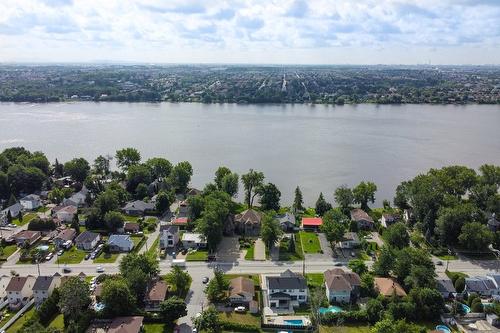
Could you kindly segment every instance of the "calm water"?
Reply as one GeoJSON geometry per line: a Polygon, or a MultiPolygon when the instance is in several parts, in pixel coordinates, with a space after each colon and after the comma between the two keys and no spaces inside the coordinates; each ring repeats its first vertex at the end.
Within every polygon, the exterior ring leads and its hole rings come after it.
{"type": "Polygon", "coordinates": [[[198,188],[212,179],[217,166],[224,165],[241,174],[252,168],[263,171],[267,180],[276,184],[280,188],[284,203],[292,201],[294,188],[300,184],[307,203],[313,204],[321,190],[329,200],[333,200],[333,189],[342,184],[354,185],[363,180],[374,181],[378,186],[377,203],[386,198],[392,199],[395,187],[403,180],[408,179],[430,168],[453,164],[461,164],[476,168],[485,163],[500,164],[500,106],[491,105],[447,106],[415,105],[389,106],[364,105],[352,106],[266,105],[145,104],[109,103],[12,104],[3,102],[0,106],[0,149],[21,145],[31,149],[44,151],[51,160],[58,158],[61,162],[80,155],[92,161],[98,154],[113,154],[120,147],[133,146],[140,150],[144,158],[161,155],[174,162],[185,160],[191,161],[195,172],[192,183],[198,188]]]}

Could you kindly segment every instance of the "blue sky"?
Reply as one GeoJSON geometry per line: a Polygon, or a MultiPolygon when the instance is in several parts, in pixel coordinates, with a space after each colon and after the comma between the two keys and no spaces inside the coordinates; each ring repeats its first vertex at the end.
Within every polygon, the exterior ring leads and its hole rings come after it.
{"type": "Polygon", "coordinates": [[[294,0],[200,1],[180,0],[1,0],[0,5],[0,62],[83,62],[102,61],[158,63],[265,63],[288,64],[420,64],[430,62],[434,64],[500,64],[500,0],[294,0]]]}

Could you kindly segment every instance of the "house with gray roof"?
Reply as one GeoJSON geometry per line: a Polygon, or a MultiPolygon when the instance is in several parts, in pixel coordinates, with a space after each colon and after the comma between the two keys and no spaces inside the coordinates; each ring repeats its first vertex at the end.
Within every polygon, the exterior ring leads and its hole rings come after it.
{"type": "Polygon", "coordinates": [[[59,287],[61,282],[60,275],[54,276],[39,276],[37,277],[33,286],[33,295],[36,305],[38,306],[44,302],[52,293],[54,289],[59,287]]]}
{"type": "Polygon", "coordinates": [[[265,292],[267,306],[272,310],[288,312],[293,312],[293,309],[308,302],[308,289],[306,279],[301,275],[288,270],[287,270],[278,276],[265,276],[267,289],[265,292]]]}
{"type": "Polygon", "coordinates": [[[154,212],[156,208],[154,204],[150,202],[146,202],[141,200],[135,200],[137,201],[128,202],[122,209],[123,212],[128,215],[137,216],[141,216],[145,214],[154,212]]]}
{"type": "Polygon", "coordinates": [[[107,243],[111,252],[129,252],[133,249],[134,245],[134,243],[131,239],[131,235],[119,234],[114,234],[109,237],[109,238],[107,243]]]}
{"type": "Polygon", "coordinates": [[[77,236],[75,240],[75,244],[77,248],[86,251],[90,251],[94,249],[97,245],[100,240],[101,239],[100,234],[89,231],[84,231],[77,236]]]}
{"type": "Polygon", "coordinates": [[[13,219],[17,217],[18,217],[19,213],[23,213],[24,208],[20,203],[16,203],[0,211],[0,220],[1,224],[8,224],[7,217],[10,211],[10,215],[13,219]]]}
{"type": "Polygon", "coordinates": [[[445,300],[453,298],[455,298],[457,294],[457,292],[455,288],[451,279],[446,276],[441,276],[436,279],[436,287],[437,289],[445,300]]]}
{"type": "Polygon", "coordinates": [[[177,226],[172,225],[168,224],[162,224],[161,226],[160,224],[159,239],[159,243],[160,249],[173,248],[179,243],[179,227],[177,226]]]}
{"type": "Polygon", "coordinates": [[[30,194],[20,199],[20,203],[23,207],[24,210],[35,210],[40,207],[41,207],[42,203],[40,196],[39,196],[35,194],[30,194]]]}
{"type": "Polygon", "coordinates": [[[284,214],[276,215],[275,218],[277,220],[281,227],[283,231],[287,232],[288,231],[293,231],[296,226],[296,219],[294,214],[287,212],[284,214]]]}
{"type": "Polygon", "coordinates": [[[485,276],[477,276],[475,277],[465,278],[465,287],[464,292],[468,295],[472,293],[476,293],[481,296],[490,297],[494,295],[499,295],[500,291],[495,284],[494,280],[491,279],[485,276]]]}
{"type": "Polygon", "coordinates": [[[87,188],[84,185],[81,190],[79,192],[75,193],[68,198],[63,200],[62,205],[67,206],[73,206],[79,208],[85,206],[86,202],[86,199],[89,192],[87,188]]]}

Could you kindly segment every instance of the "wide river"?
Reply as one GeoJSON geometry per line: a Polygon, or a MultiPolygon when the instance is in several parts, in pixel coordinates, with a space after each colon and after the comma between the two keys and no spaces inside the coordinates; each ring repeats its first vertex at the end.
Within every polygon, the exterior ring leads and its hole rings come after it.
{"type": "Polygon", "coordinates": [[[333,190],[342,183],[352,186],[363,180],[374,181],[378,186],[377,205],[384,199],[392,199],[395,188],[402,180],[409,179],[432,168],[458,164],[476,168],[485,163],[500,164],[500,106],[492,105],[443,106],[439,105],[363,105],[352,106],[199,104],[97,103],[28,104],[0,103],[0,149],[17,146],[44,151],[52,162],[56,157],[61,161],[81,156],[91,161],[100,154],[113,154],[117,149],[129,146],[139,149],[144,159],[154,156],[162,156],[174,162],[188,160],[194,167],[193,186],[202,188],[212,178],[217,166],[224,165],[241,174],[252,168],[263,171],[267,181],[275,183],[281,190],[284,205],[293,201],[293,191],[298,184],[301,188],[307,204],[313,204],[321,191],[333,202],[333,190]]]}

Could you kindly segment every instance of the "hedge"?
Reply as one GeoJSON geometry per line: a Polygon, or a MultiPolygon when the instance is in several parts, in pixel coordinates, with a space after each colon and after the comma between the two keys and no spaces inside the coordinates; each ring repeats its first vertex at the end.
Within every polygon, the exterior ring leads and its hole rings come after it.
{"type": "Polygon", "coordinates": [[[345,311],[334,313],[327,313],[322,315],[321,321],[323,324],[332,325],[337,324],[338,321],[341,320],[346,323],[353,323],[368,322],[368,318],[367,314],[365,310],[360,310],[358,311],[345,311]]]}
{"type": "Polygon", "coordinates": [[[230,322],[222,321],[221,323],[221,327],[225,330],[233,330],[243,332],[262,332],[262,330],[258,327],[254,325],[234,322],[230,322]]]}

